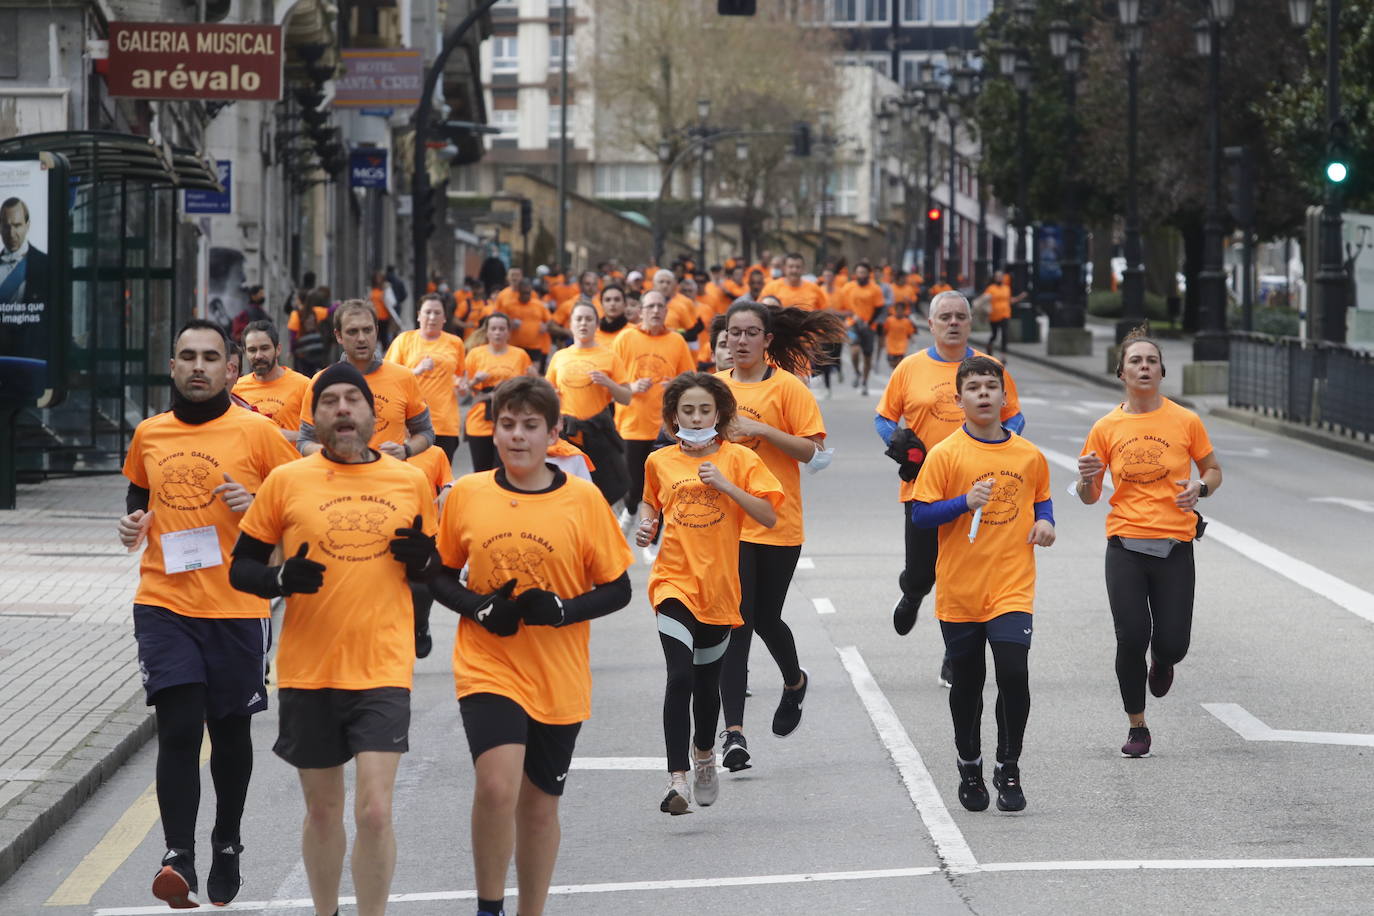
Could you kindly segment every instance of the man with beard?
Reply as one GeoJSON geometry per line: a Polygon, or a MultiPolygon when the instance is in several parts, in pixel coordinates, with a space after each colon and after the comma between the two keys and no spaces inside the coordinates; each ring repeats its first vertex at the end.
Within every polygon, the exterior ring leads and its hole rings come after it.
{"type": "Polygon", "coordinates": [[[233,393],[251,405],[278,425],[287,440],[294,443],[297,439],[304,396],[310,380],[302,374],[279,364],[280,350],[278,330],[271,321],[254,321],[245,328],[243,335],[243,348],[252,374],[241,375],[233,387],[233,393]]]}
{"type": "Polygon", "coordinates": [[[143,421],[135,429],[123,470],[129,481],[125,514],[116,525],[121,543],[132,552],[146,542],[133,609],[134,629],[147,703],[155,708],[157,735],[156,789],[167,851],[151,887],[155,896],[176,908],[196,907],[195,830],[200,793],[199,754],[207,728],[211,743],[210,769],[217,799],[207,891],[211,902],[221,906],[233,900],[240,887],[240,823],[252,767],[251,716],[267,707],[264,669],[270,634],[268,601],[242,594],[230,586],[227,561],[242,516],[270,471],[299,457],[270,421],[249,410],[233,409],[227,389],[228,342],[220,325],[196,318],[178,332],[171,364],[172,409],[143,421]]]}
{"type": "Polygon", "coordinates": [[[408,577],[419,577],[434,557],[437,526],[432,489],[422,471],[369,446],[375,422],[374,397],[364,376],[346,361],[326,368],[312,383],[312,413],[321,449],[267,477],[253,506],[242,520],[229,577],[235,588],[265,598],[285,597],[287,606],[276,665],[279,682],[279,735],[273,751],[298,770],[306,807],[302,838],[303,858],[316,913],[336,913],[345,854],[345,764],[355,759],[355,834],[351,871],[360,916],[379,916],[385,911],[396,855],[391,801],[400,755],[407,750],[415,640],[408,577]],[[268,566],[273,548],[280,543],[288,559],[279,566],[268,566]]]}
{"type": "Polygon", "coordinates": [[[870,264],[862,261],[855,266],[853,280],[842,289],[840,296],[840,309],[852,315],[851,360],[855,373],[854,386],[860,388],[863,396],[869,395],[868,385],[876,339],[876,323],[884,306],[885,300],[880,284],[872,281],[870,264]]]}

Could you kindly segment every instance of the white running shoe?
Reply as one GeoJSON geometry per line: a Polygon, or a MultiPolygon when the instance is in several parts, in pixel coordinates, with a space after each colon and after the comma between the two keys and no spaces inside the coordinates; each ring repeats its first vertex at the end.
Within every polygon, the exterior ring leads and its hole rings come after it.
{"type": "Polygon", "coordinates": [[[711,755],[704,759],[693,757],[693,792],[698,804],[702,807],[710,806],[716,802],[719,792],[715,754],[713,750],[711,755]]]}
{"type": "Polygon", "coordinates": [[[685,775],[680,773],[671,773],[668,789],[660,804],[660,811],[674,816],[692,813],[690,806],[691,799],[690,792],[685,775]]]}
{"type": "Polygon", "coordinates": [[[622,508],[618,516],[618,520],[623,533],[628,535],[630,531],[634,529],[637,513],[631,514],[627,508],[622,508]]]}

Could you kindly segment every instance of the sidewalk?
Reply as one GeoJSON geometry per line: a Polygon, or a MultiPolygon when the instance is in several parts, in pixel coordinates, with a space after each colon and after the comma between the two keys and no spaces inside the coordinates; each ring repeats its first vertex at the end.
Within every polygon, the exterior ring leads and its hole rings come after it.
{"type": "Polygon", "coordinates": [[[131,605],[137,578],[137,558],[120,547],[114,535],[115,520],[123,514],[124,478],[113,476],[59,479],[19,486],[18,510],[0,511],[0,620],[4,630],[0,651],[0,883],[6,880],[110,775],[155,733],[151,713],[144,703],[132,632],[131,605]]]}

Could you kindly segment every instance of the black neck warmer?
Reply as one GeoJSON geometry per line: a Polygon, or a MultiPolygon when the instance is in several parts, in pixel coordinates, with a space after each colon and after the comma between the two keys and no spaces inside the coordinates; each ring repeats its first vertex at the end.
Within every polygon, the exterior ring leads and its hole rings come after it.
{"type": "Polygon", "coordinates": [[[603,332],[610,333],[616,333],[623,329],[627,323],[627,319],[623,313],[615,317],[604,316],[599,319],[598,326],[603,332]]]}
{"type": "Polygon", "coordinates": [[[220,417],[230,409],[232,404],[227,388],[206,401],[194,402],[186,398],[173,384],[172,389],[172,411],[178,420],[189,425],[199,425],[220,417]]]}

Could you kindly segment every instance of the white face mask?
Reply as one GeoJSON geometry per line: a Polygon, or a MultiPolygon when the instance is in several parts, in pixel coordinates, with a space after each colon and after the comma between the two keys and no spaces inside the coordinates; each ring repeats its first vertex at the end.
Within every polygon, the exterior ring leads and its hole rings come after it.
{"type": "Polygon", "coordinates": [[[714,440],[718,436],[716,427],[713,425],[707,428],[697,429],[679,428],[676,433],[677,438],[690,445],[704,445],[714,440]]]}

